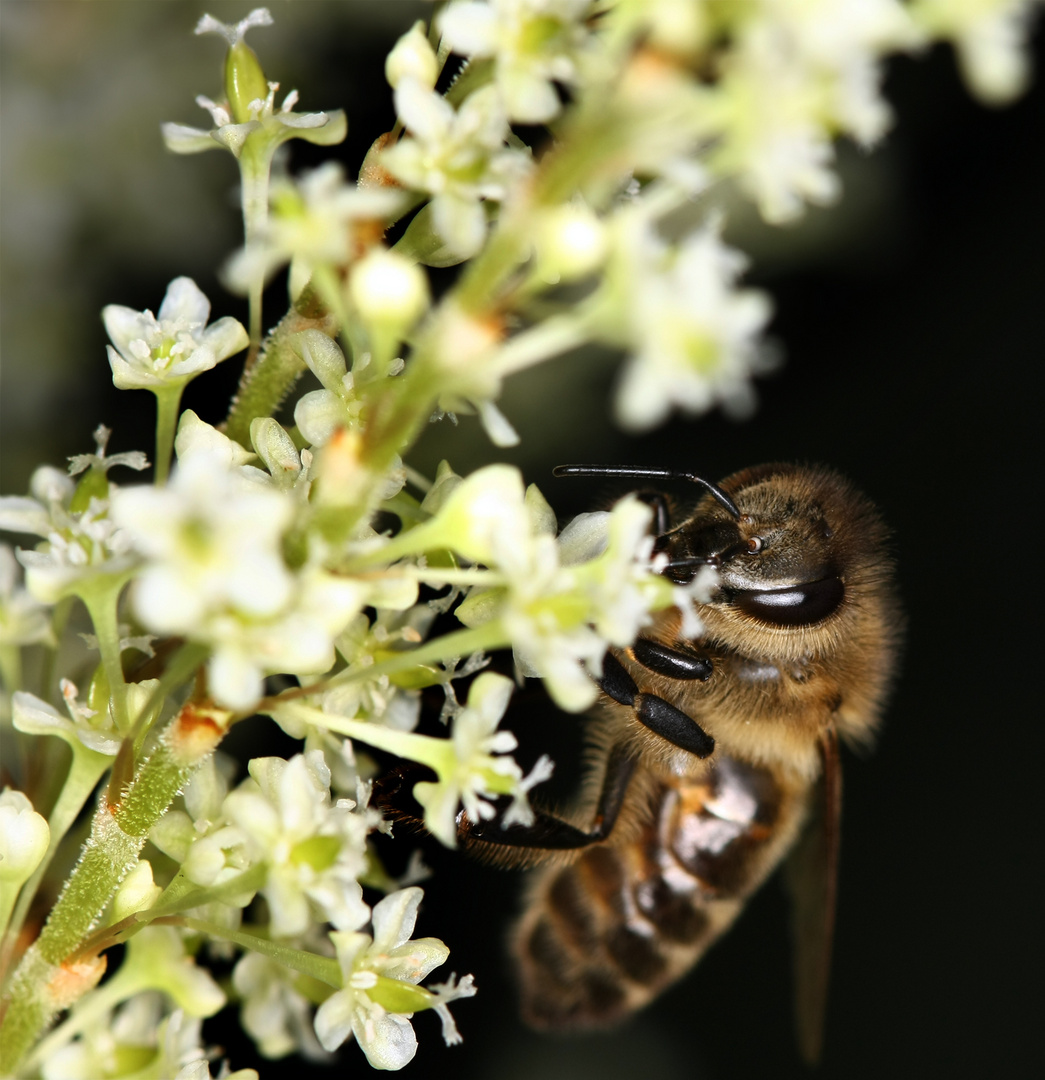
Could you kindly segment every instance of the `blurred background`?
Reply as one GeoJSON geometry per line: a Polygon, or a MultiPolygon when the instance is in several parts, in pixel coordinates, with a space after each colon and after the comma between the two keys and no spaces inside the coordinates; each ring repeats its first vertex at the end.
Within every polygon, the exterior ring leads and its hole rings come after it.
{"type": "MultiPolygon", "coordinates": [[[[876,753],[847,759],[838,941],[822,1078],[1040,1076],[1042,714],[1038,687],[1041,600],[1036,547],[1041,528],[1041,371],[1045,341],[1045,84],[1001,111],[977,105],[962,86],[949,49],[889,65],[885,89],[897,112],[895,128],[873,156],[840,147],[843,201],[792,228],[769,230],[750,217],[736,220],[729,238],[753,259],[747,281],[770,292],[777,311],[770,332],[784,362],[759,388],[760,407],[750,421],[676,421],[643,438],[624,437],[607,418],[616,365],[596,353],[556,361],[509,380],[501,406],[523,437],[520,448],[495,453],[474,421],[431,426],[411,462],[427,472],[445,455],[462,474],[494,458],[516,462],[565,518],[601,500],[601,486],[550,478],[551,466],[569,461],[677,465],[716,477],[768,459],[825,462],[843,470],[878,502],[892,527],[909,627],[902,672],[876,753]]],[[[221,41],[190,36],[201,11],[235,22],[248,3],[4,1],[0,13],[0,175],[2,202],[2,491],[23,494],[34,465],[92,449],[91,432],[100,421],[114,428],[111,450],[152,449],[153,397],[112,388],[99,312],[106,302],[156,310],[169,280],[187,273],[212,297],[215,313],[245,317],[245,304],[223,292],[214,272],[240,236],[233,162],[223,153],[174,158],[161,146],[159,122],[206,123],[193,97],[220,94],[221,41]]],[[[406,1071],[415,1077],[589,1077],[786,1078],[806,1075],[793,1046],[785,895],[772,881],[691,976],[620,1031],[581,1038],[537,1037],[518,1024],[503,941],[518,903],[520,876],[474,864],[427,841],[424,856],[435,869],[417,930],[449,944],[452,970],[475,973],[479,996],[454,1007],[465,1044],[444,1050],[434,1016],[416,1017],[421,1052],[406,1071]]],[[[382,59],[398,35],[431,7],[410,2],[273,2],[276,26],[250,36],[270,77],[301,91],[301,109],[346,108],[350,136],[335,152],[353,175],[369,143],[393,124],[382,59]]],[[[560,796],[576,782],[583,720],[557,714],[531,683],[506,723],[520,737],[524,762],[552,746],[560,796]]],[[[204,1028],[208,1041],[227,1047],[234,1068],[256,1063],[265,1077],[308,1073],[300,1061],[254,1062],[250,1045],[219,1017],[204,1028]]],[[[217,423],[236,379],[233,361],[191,385],[184,404],[217,423]]],[[[294,144],[292,168],[313,165],[330,152],[294,144]]],[[[338,1068],[367,1069],[359,1050],[345,1047],[338,1068]]],[[[277,283],[267,323],[286,308],[277,283]]]]}

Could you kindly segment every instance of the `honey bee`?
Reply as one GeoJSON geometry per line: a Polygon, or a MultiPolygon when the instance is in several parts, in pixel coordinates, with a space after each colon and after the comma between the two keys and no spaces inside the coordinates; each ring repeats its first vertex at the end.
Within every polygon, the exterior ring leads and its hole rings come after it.
{"type": "Polygon", "coordinates": [[[718,579],[709,600],[696,606],[704,631],[695,640],[682,637],[679,610],[664,611],[630,648],[609,650],[598,681],[604,697],[592,724],[593,766],[582,798],[568,821],[538,810],[533,826],[458,821],[467,847],[506,852],[506,861],[550,863],[538,872],[514,936],[524,1018],[535,1027],[562,1028],[604,1027],[642,1007],[687,972],[735,919],[747,899],[789,854],[795,886],[799,1047],[809,1061],[819,1056],[833,921],[840,796],[838,740],[866,745],[874,733],[891,680],[901,628],[885,528],[874,506],[835,471],[774,463],[740,471],[717,484],[677,470],[586,466],[560,466],[556,475],[603,475],[696,482],[705,489],[689,518],[672,527],[667,497],[651,492],[638,493],[654,508],[655,550],[666,556],[662,572],[677,583],[689,582],[703,566],[715,567],[718,579]]]}

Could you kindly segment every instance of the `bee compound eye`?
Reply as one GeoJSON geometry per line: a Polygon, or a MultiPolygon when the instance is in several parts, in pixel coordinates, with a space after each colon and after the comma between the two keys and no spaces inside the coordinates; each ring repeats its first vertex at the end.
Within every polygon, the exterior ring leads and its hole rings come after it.
{"type": "Polygon", "coordinates": [[[746,614],[764,623],[781,626],[808,626],[819,622],[831,615],[841,604],[844,596],[844,585],[839,577],[829,577],[819,580],[771,590],[738,590],[731,596],[731,603],[746,614]]]}

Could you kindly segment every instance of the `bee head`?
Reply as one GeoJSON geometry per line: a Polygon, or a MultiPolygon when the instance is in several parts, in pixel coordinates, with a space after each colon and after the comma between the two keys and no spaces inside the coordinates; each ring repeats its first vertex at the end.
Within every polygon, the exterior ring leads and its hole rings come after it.
{"type": "Polygon", "coordinates": [[[660,539],[660,547],[669,553],[668,573],[677,580],[687,580],[701,564],[713,565],[719,572],[719,590],[712,602],[723,603],[764,624],[786,627],[810,626],[827,619],[844,605],[848,587],[860,581],[884,539],[884,532],[870,504],[833,471],[789,465],[765,465],[742,471],[724,480],[720,485],[736,505],[737,514],[728,513],[721,501],[703,498],[690,519],[660,539]]]}
{"type": "Polygon", "coordinates": [[[866,578],[886,535],[872,505],[832,471],[787,464],[769,464],[743,470],[716,484],[689,472],[665,468],[585,465],[560,466],[555,475],[599,475],[695,482],[706,490],[689,519],[657,538],[656,549],[669,556],[663,574],[680,583],[689,582],[704,565],[712,565],[719,573],[719,587],[711,603],[725,605],[765,625],[783,627],[812,626],[829,618],[844,605],[848,589],[866,578]]]}

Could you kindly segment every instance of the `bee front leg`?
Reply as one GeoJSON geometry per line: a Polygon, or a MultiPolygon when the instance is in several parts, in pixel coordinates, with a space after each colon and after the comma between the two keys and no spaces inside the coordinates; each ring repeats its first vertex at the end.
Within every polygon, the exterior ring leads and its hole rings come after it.
{"type": "Polygon", "coordinates": [[[458,836],[466,844],[473,841],[504,846],[539,849],[547,851],[579,849],[598,842],[609,835],[615,825],[636,762],[630,751],[620,743],[612,749],[609,755],[592,827],[586,831],[543,811],[534,810],[534,822],[528,825],[513,824],[506,827],[496,818],[474,824],[462,811],[458,816],[458,836]]]}
{"type": "MultiPolygon", "coordinates": [[[[611,652],[604,657],[602,676],[597,681],[601,689],[617,702],[634,708],[636,718],[646,727],[672,744],[701,758],[709,757],[715,748],[715,741],[696,721],[664,699],[652,694],[641,693],[632,677],[611,652]]],[[[653,642],[644,641],[641,650],[656,661],[648,664],[640,655],[640,643],[636,643],[636,658],[652,670],[678,678],[706,680],[711,672],[710,662],[675,652],[653,642]]]]}

